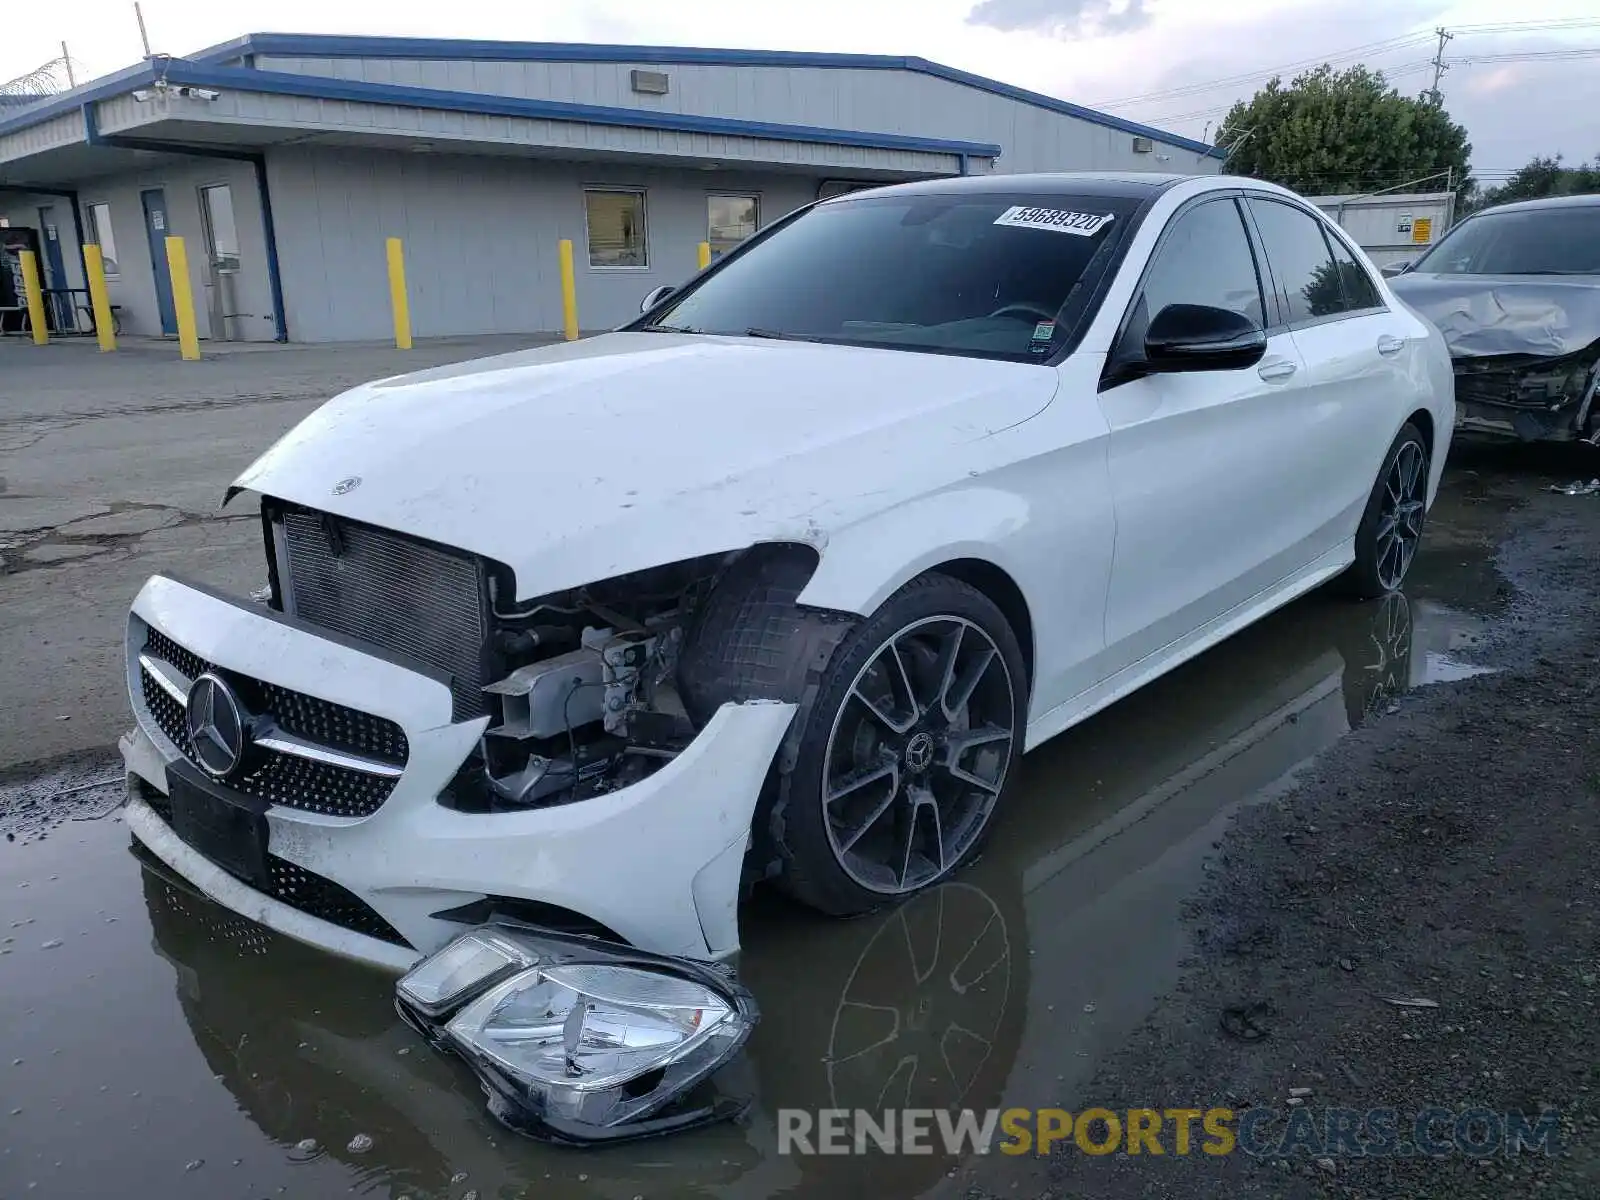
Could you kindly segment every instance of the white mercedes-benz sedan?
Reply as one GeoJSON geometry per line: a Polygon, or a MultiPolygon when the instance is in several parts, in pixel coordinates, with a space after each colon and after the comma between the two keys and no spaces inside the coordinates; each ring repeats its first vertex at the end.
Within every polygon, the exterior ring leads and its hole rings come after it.
{"type": "Polygon", "coordinates": [[[231,489],[259,499],[267,586],[249,599],[163,575],[146,582],[128,618],[127,675],[136,725],[122,742],[129,780],[128,824],[143,847],[218,902],[284,933],[358,960],[404,971],[466,930],[494,922],[589,933],[660,955],[719,960],[737,950],[739,899],[762,880],[829,914],[855,914],[902,899],[961,869],[1005,811],[1021,754],[1328,579],[1370,598],[1401,586],[1445,464],[1455,414],[1451,362],[1438,331],[1401,304],[1348,236],[1295,194],[1246,178],[1063,174],[962,178],[855,193],[791,213],[683,285],[650,294],[638,320],[611,334],[373,382],[335,397],[267,451],[231,489]]]}

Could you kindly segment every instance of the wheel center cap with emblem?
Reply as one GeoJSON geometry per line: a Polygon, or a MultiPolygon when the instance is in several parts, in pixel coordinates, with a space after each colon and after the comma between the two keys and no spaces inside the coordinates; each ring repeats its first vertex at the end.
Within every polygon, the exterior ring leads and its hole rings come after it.
{"type": "Polygon", "coordinates": [[[235,772],[243,761],[248,743],[247,718],[237,696],[227,682],[213,674],[207,673],[198,677],[191,686],[187,697],[186,728],[191,755],[200,767],[215,778],[222,779],[235,772]]]}
{"type": "Polygon", "coordinates": [[[927,731],[915,735],[907,744],[904,752],[905,764],[908,770],[915,772],[926,771],[932,764],[936,747],[932,737],[927,731]]]}

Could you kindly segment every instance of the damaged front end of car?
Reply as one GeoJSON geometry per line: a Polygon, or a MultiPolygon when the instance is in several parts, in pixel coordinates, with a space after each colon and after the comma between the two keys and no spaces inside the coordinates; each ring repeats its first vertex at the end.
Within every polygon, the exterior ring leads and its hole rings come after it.
{"type": "Polygon", "coordinates": [[[1497,439],[1600,442],[1600,406],[1595,402],[1600,385],[1600,277],[1485,276],[1421,273],[1402,275],[1389,283],[1395,294],[1436,326],[1444,336],[1452,361],[1456,387],[1457,427],[1462,434],[1497,439]]]}
{"type": "Polygon", "coordinates": [[[466,933],[413,968],[397,985],[397,1010],[433,1047],[458,1055],[478,1076],[493,1116],[511,1129],[544,1140],[568,1144],[610,1143],[672,1133],[740,1116],[750,1101],[718,1089],[711,1077],[739,1053],[759,1017],[754,1000],[726,967],[641,952],[628,947],[499,922],[466,933]]]}
{"type": "Polygon", "coordinates": [[[1513,438],[1524,441],[1583,441],[1600,445],[1600,414],[1595,405],[1600,386],[1600,341],[1579,352],[1552,357],[1523,354],[1454,357],[1459,427],[1464,433],[1513,438]]]}

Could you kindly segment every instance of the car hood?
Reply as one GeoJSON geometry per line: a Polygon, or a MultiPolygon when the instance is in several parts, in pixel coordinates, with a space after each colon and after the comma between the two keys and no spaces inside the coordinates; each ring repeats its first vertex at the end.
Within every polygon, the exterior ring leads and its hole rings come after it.
{"type": "Polygon", "coordinates": [[[971,446],[1042,411],[1056,390],[1057,371],[1038,365],[899,351],[743,338],[621,332],[362,384],[328,402],[282,438],[235,481],[233,491],[246,489],[482,554],[512,568],[520,598],[560,590],[650,566],[773,540],[797,540],[823,547],[830,532],[915,495],[964,479],[981,456],[971,446]]]}
{"type": "Polygon", "coordinates": [[[1555,358],[1580,351],[1600,338],[1600,276],[1479,276],[1412,272],[1389,280],[1392,291],[1440,329],[1454,358],[1514,354],[1555,358]]]}

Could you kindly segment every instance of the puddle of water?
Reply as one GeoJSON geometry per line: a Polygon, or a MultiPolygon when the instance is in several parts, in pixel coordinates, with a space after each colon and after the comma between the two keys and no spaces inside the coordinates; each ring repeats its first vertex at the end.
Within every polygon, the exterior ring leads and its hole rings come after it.
{"type": "MultiPolygon", "coordinates": [[[[1231,813],[1358,724],[1386,714],[1405,690],[1478,672],[1470,657],[1492,619],[1492,604],[1451,585],[1480,575],[1483,553],[1445,536],[1419,560],[1409,594],[1362,606],[1313,595],[1031,754],[986,854],[952,882],[892,912],[848,922],[828,921],[766,896],[747,908],[742,974],[762,1005],[764,1020],[728,1081],[755,1097],[746,1121],[685,1136],[599,1151],[556,1150],[506,1134],[487,1117],[477,1087],[458,1065],[427,1050],[393,1015],[389,980],[278,938],[139,868],[118,819],[62,823],[31,844],[0,842],[0,961],[0,1196],[99,1195],[106,1177],[171,1200],[358,1192],[393,1197],[673,1197],[908,1195],[967,1183],[967,1166],[939,1157],[790,1157],[777,1154],[777,1109],[1080,1105],[1099,1058],[1119,1046],[1172,984],[1190,944],[1180,916],[1231,813]]],[[[16,791],[0,788],[0,822],[16,817],[16,791]]],[[[105,797],[87,788],[74,803],[99,810],[105,797]]]]}

